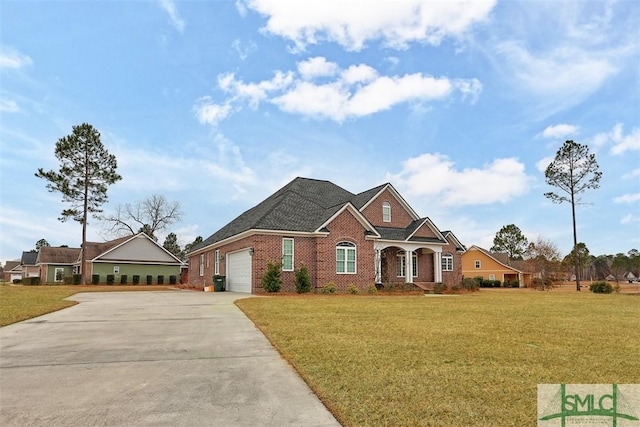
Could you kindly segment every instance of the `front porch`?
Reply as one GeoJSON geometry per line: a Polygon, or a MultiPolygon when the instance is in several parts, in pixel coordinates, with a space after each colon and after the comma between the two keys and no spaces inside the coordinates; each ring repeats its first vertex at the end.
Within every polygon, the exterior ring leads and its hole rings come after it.
{"type": "Polygon", "coordinates": [[[432,290],[434,284],[442,282],[442,245],[434,244],[399,242],[377,242],[375,246],[375,276],[376,284],[397,283],[413,284],[423,290],[432,290]]]}

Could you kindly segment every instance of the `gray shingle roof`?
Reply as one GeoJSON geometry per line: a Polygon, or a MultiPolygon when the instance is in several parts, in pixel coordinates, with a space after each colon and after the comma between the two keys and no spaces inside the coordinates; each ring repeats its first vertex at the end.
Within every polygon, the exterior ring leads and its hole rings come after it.
{"type": "MultiPolygon", "coordinates": [[[[303,178],[298,177],[254,207],[246,211],[192,249],[192,252],[250,230],[260,229],[299,232],[314,232],[333,215],[347,203],[351,203],[356,209],[360,209],[388,184],[381,185],[356,195],[328,181],[303,178]]],[[[425,219],[413,222],[408,229],[399,229],[387,227],[376,227],[383,239],[398,240],[405,240],[425,219]]],[[[417,241],[442,242],[436,238],[411,238],[417,241]]]]}
{"type": "Polygon", "coordinates": [[[243,213],[205,240],[191,251],[193,251],[252,229],[261,229],[290,231],[313,232],[345,204],[355,197],[352,193],[328,181],[324,181],[304,178],[296,178],[285,186],[259,204],[243,213]]]}
{"type": "Polygon", "coordinates": [[[22,252],[21,263],[23,265],[35,265],[38,254],[37,252],[22,252]]]}

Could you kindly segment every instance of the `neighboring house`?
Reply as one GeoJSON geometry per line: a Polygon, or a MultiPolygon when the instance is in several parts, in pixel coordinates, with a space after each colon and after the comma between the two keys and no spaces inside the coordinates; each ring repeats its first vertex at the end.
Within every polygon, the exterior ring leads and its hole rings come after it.
{"type": "Polygon", "coordinates": [[[15,280],[19,280],[22,279],[22,270],[21,263],[18,259],[14,261],[6,261],[5,265],[3,269],[3,278],[5,282],[11,283],[15,280]]]}
{"type": "Polygon", "coordinates": [[[251,293],[263,293],[261,280],[269,261],[282,262],[282,291],[295,291],[295,270],[304,265],[308,268],[313,288],[320,288],[332,282],[343,292],[354,284],[362,293],[375,284],[392,283],[413,283],[424,288],[439,282],[450,284],[460,283],[462,276],[460,253],[465,249],[451,231],[442,233],[429,218],[419,217],[392,185],[387,183],[358,194],[354,194],[328,181],[296,178],[262,202],[239,216],[206,239],[189,253],[189,283],[198,286],[211,285],[214,275],[226,276],[226,288],[231,291],[251,293]]]}
{"type": "Polygon", "coordinates": [[[531,280],[531,273],[527,271],[526,265],[525,261],[512,259],[505,253],[501,253],[491,252],[477,246],[473,245],[462,254],[462,273],[465,278],[482,277],[486,280],[498,280],[503,283],[507,282],[512,283],[517,281],[520,287],[530,286],[531,280]]]}
{"type": "Polygon", "coordinates": [[[36,260],[39,252],[31,251],[33,252],[22,252],[21,262],[22,272],[22,278],[29,277],[38,277],[38,268],[36,264],[36,260]]]}
{"type": "MultiPolygon", "coordinates": [[[[123,275],[127,275],[127,283],[132,283],[134,274],[140,277],[140,283],[146,283],[146,276],[152,276],[152,283],[158,283],[161,275],[164,284],[168,284],[170,276],[175,276],[177,282],[180,276],[182,261],[176,257],[144,233],[138,234],[100,243],[94,242],[87,242],[86,246],[87,254],[86,258],[87,276],[90,280],[92,275],[99,275],[99,282],[104,284],[107,280],[107,275],[114,275],[115,283],[119,283],[123,275]]],[[[81,252],[75,264],[79,266],[81,262],[81,252]]]]}
{"type": "Polygon", "coordinates": [[[63,282],[65,277],[69,277],[73,275],[75,265],[77,265],[80,253],[80,248],[56,247],[42,246],[39,251],[36,263],[38,266],[40,279],[41,283],[59,283],[63,282]]]}
{"type": "MultiPolygon", "coordinates": [[[[120,284],[123,276],[127,276],[125,283],[132,284],[134,275],[140,276],[139,284],[145,284],[147,275],[152,277],[152,283],[158,283],[161,275],[164,284],[168,284],[171,276],[175,276],[177,284],[183,263],[177,258],[144,233],[140,233],[105,242],[86,242],[87,253],[86,272],[87,281],[90,282],[94,274],[99,276],[99,283],[107,283],[107,275],[113,275],[115,284],[120,284]]],[[[56,283],[63,282],[64,278],[79,273],[80,269],[82,248],[52,247],[41,247],[38,259],[39,272],[42,283],[56,283]]]]}

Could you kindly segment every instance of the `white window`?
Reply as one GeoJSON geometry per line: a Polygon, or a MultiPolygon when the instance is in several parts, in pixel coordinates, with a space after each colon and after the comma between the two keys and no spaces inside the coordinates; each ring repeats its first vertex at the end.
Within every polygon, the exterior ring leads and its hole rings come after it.
{"type": "MultiPolygon", "coordinates": [[[[397,277],[406,277],[406,257],[405,253],[398,253],[396,257],[396,269],[397,277]]],[[[414,251],[412,257],[413,277],[417,277],[419,275],[418,270],[418,260],[417,255],[414,251]]]]}
{"type": "Polygon", "coordinates": [[[390,203],[386,202],[385,201],[382,205],[382,210],[383,222],[391,222],[391,207],[390,203]]]}
{"type": "Polygon", "coordinates": [[[442,267],[442,271],[453,271],[453,255],[449,254],[443,254],[442,257],[442,264],[441,262],[442,267]]]}
{"type": "Polygon", "coordinates": [[[495,274],[490,274],[489,276],[489,280],[495,280],[495,274]]]}
{"type": "Polygon", "coordinates": [[[54,275],[54,281],[57,282],[62,282],[64,279],[64,268],[55,268],[54,275]]]}
{"type": "Polygon", "coordinates": [[[219,275],[220,253],[219,249],[215,251],[214,260],[214,273],[215,275],[219,275]]]}
{"type": "Polygon", "coordinates": [[[290,238],[282,238],[282,271],[294,271],[294,239],[290,238]]]}
{"type": "Polygon", "coordinates": [[[200,276],[204,276],[204,258],[205,258],[204,254],[201,254],[200,257],[199,274],[200,276]]]}
{"type": "Polygon", "coordinates": [[[114,266],[113,270],[113,274],[116,275],[120,274],[120,271],[119,266],[114,266]]]}
{"type": "Polygon", "coordinates": [[[356,274],[356,245],[352,243],[348,242],[339,242],[336,247],[336,273],[341,274],[356,274]]]}
{"type": "Polygon", "coordinates": [[[210,255],[207,251],[206,256],[206,268],[209,268],[210,264],[210,255]]]}
{"type": "Polygon", "coordinates": [[[475,269],[480,269],[481,267],[481,261],[479,260],[475,260],[475,269]]]}

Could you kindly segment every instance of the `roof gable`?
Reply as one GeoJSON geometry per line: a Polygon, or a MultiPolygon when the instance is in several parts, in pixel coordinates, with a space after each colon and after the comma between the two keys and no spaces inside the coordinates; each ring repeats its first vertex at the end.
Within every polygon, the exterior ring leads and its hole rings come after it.
{"type": "MultiPolygon", "coordinates": [[[[180,263],[182,262],[144,233],[140,233],[133,236],[129,236],[126,240],[110,247],[109,249],[92,259],[92,261],[100,261],[119,262],[123,261],[130,262],[170,263],[180,263]]],[[[116,239],[119,241],[123,239],[116,239]]]]}
{"type": "Polygon", "coordinates": [[[465,245],[462,244],[459,239],[455,236],[453,232],[449,230],[447,230],[442,232],[443,235],[447,241],[455,246],[457,251],[465,251],[466,249],[465,245]]]}
{"type": "Polygon", "coordinates": [[[515,267],[516,266],[509,265],[511,261],[506,253],[494,253],[473,244],[465,254],[471,251],[475,251],[489,258],[502,266],[507,269],[522,273],[524,271],[515,267]]]}
{"type": "Polygon", "coordinates": [[[367,231],[374,237],[380,237],[380,234],[376,230],[358,210],[350,203],[347,203],[339,209],[329,218],[316,229],[317,232],[321,232],[323,230],[333,221],[340,215],[344,212],[349,212],[363,227],[367,231]]]}
{"type": "Polygon", "coordinates": [[[406,201],[390,183],[385,184],[359,194],[356,198],[360,202],[362,202],[362,206],[359,207],[360,212],[367,208],[370,204],[374,203],[386,190],[396,199],[405,210],[415,221],[421,218],[417,214],[406,201]],[[364,199],[369,196],[368,200],[364,199]]]}

